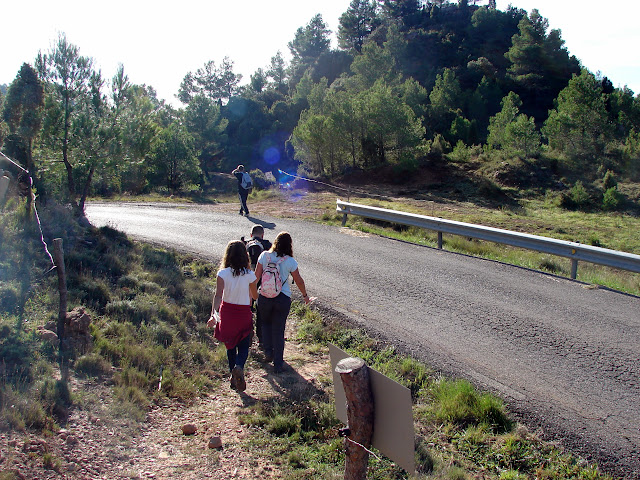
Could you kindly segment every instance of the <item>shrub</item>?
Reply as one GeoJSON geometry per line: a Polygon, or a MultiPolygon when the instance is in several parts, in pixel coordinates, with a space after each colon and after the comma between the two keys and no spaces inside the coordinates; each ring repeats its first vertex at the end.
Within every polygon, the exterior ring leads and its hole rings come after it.
{"type": "Polygon", "coordinates": [[[476,424],[486,424],[493,432],[500,433],[508,431],[513,427],[506,414],[501,400],[487,393],[479,394],[467,380],[448,380],[442,379],[435,383],[431,390],[433,398],[432,413],[437,420],[450,422],[464,426],[476,424]]]}
{"type": "Polygon", "coordinates": [[[590,201],[589,194],[581,181],[576,181],[573,187],[567,193],[563,194],[562,203],[562,207],[572,209],[581,209],[585,208],[589,205],[590,201]]]}
{"type": "Polygon", "coordinates": [[[462,140],[458,140],[458,141],[452,152],[447,155],[447,159],[454,162],[459,163],[466,163],[475,158],[479,157],[482,153],[482,147],[478,145],[469,146],[465,145],[462,140]]]}
{"type": "Polygon", "coordinates": [[[120,277],[117,281],[117,287],[122,288],[137,289],[140,283],[139,279],[135,275],[130,274],[120,277]]]}
{"type": "Polygon", "coordinates": [[[611,188],[617,187],[617,181],[615,178],[614,174],[611,170],[607,170],[603,180],[603,187],[605,191],[609,190],[611,188]]]}
{"type": "Polygon", "coordinates": [[[623,200],[622,195],[618,191],[616,186],[606,189],[603,198],[603,209],[607,211],[612,211],[617,210],[620,206],[623,200]]]}
{"type": "Polygon", "coordinates": [[[161,346],[166,347],[170,346],[174,342],[174,337],[172,329],[163,324],[156,324],[151,327],[150,331],[154,342],[155,343],[161,346]]]}
{"type": "Polygon", "coordinates": [[[70,281],[69,291],[70,295],[80,303],[86,306],[95,308],[102,313],[110,300],[110,290],[108,285],[101,279],[97,279],[87,276],[81,277],[75,277],[72,282],[70,281]]]}
{"type": "Polygon", "coordinates": [[[262,170],[254,169],[249,172],[254,184],[254,188],[262,190],[267,189],[274,185],[275,185],[275,179],[272,174],[265,174],[262,170]]]}
{"type": "Polygon", "coordinates": [[[61,380],[45,379],[39,389],[39,396],[46,411],[51,414],[62,417],[67,414],[67,409],[72,403],[71,393],[66,382],[61,380]]]}
{"type": "Polygon", "coordinates": [[[145,244],[142,249],[142,257],[144,266],[150,269],[161,269],[166,270],[180,274],[182,273],[178,265],[178,259],[176,253],[172,251],[168,251],[153,247],[145,244]]]}
{"type": "Polygon", "coordinates": [[[0,312],[15,313],[17,309],[19,301],[19,293],[18,289],[14,284],[10,283],[2,283],[0,286],[0,312]]]}
{"type": "Polygon", "coordinates": [[[451,146],[450,145],[441,134],[436,134],[430,146],[429,153],[428,152],[429,157],[437,159],[442,158],[443,155],[451,150],[451,146]]]}
{"type": "Polygon", "coordinates": [[[95,376],[103,375],[110,371],[110,365],[103,357],[96,353],[91,353],[82,356],[77,359],[75,363],[75,371],[80,374],[95,376]]]}

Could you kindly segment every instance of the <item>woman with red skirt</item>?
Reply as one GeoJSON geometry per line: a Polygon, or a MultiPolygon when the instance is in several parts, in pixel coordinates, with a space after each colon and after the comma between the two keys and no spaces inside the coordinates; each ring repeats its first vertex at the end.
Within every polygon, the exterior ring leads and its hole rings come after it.
{"type": "Polygon", "coordinates": [[[251,306],[252,299],[257,299],[257,277],[251,269],[249,257],[243,241],[230,241],[227,246],[220,269],[217,273],[216,291],[213,302],[211,316],[207,325],[214,328],[214,337],[225,344],[229,367],[231,374],[230,383],[232,388],[240,392],[246,390],[246,382],[244,376],[244,367],[247,360],[252,339],[253,325],[251,306]]]}

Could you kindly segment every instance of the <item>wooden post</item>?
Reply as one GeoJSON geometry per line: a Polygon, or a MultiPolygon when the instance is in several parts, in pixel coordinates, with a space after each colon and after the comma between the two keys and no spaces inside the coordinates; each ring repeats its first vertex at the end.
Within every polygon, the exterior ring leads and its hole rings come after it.
{"type": "Polygon", "coordinates": [[[57,334],[59,338],[60,351],[61,350],[64,336],[64,329],[67,312],[67,296],[66,275],[64,262],[63,241],[60,237],[53,240],[54,252],[54,259],[58,276],[58,287],[60,299],[58,320],[57,327],[57,334]]]}
{"type": "Polygon", "coordinates": [[[9,183],[9,179],[7,176],[3,176],[1,170],[0,172],[0,204],[3,204],[4,200],[8,187],[9,183]]]}
{"type": "Polygon", "coordinates": [[[374,413],[374,405],[368,368],[363,360],[359,358],[347,358],[338,362],[336,366],[336,372],[340,374],[346,397],[349,435],[345,439],[345,480],[366,480],[369,453],[366,449],[370,448],[373,435],[374,413]]]}

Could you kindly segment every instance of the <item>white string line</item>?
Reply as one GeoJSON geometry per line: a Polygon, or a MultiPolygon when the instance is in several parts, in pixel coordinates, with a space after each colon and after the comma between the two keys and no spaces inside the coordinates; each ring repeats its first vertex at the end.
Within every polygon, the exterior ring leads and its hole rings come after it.
{"type": "Polygon", "coordinates": [[[36,202],[36,196],[33,192],[33,179],[28,170],[27,170],[0,151],[0,155],[5,159],[18,168],[23,172],[27,174],[29,180],[30,186],[31,195],[33,203],[33,207],[35,216],[38,226],[40,234],[40,239],[44,247],[44,249],[49,258],[51,262],[52,266],[46,273],[48,273],[56,268],[55,262],[50,252],[49,251],[48,246],[44,238],[44,236],[41,223],[37,209],[36,202]]]}
{"type": "Polygon", "coordinates": [[[280,169],[278,169],[279,172],[286,175],[311,182],[313,182],[328,186],[334,188],[349,192],[351,190],[341,187],[340,187],[322,182],[308,178],[296,175],[291,174],[280,169]]]}
{"type": "Polygon", "coordinates": [[[2,152],[0,150],[0,155],[5,158],[5,159],[24,172],[28,174],[29,174],[28,170],[25,169],[20,165],[7,156],[2,152]]]}
{"type": "Polygon", "coordinates": [[[373,452],[365,447],[361,444],[353,440],[346,436],[344,438],[348,441],[362,448],[367,452],[372,455],[377,459],[380,461],[382,461],[382,459],[373,452]]]}
{"type": "Polygon", "coordinates": [[[320,184],[325,185],[329,187],[345,191],[350,195],[354,193],[357,193],[362,195],[375,197],[386,198],[384,195],[373,194],[366,192],[340,187],[312,179],[292,174],[284,171],[280,169],[278,169],[279,172],[286,175],[303,180],[320,184]]]}

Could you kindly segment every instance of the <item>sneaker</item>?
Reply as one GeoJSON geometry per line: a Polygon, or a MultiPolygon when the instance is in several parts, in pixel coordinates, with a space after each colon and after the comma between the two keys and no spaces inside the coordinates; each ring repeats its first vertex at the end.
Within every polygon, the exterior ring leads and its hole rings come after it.
{"type": "Polygon", "coordinates": [[[246,388],[246,383],[244,378],[243,369],[236,365],[232,371],[232,381],[236,380],[235,381],[235,389],[239,392],[243,392],[246,388]]]}
{"type": "Polygon", "coordinates": [[[230,377],[230,388],[233,390],[237,390],[237,384],[236,379],[232,374],[230,377]]]}

